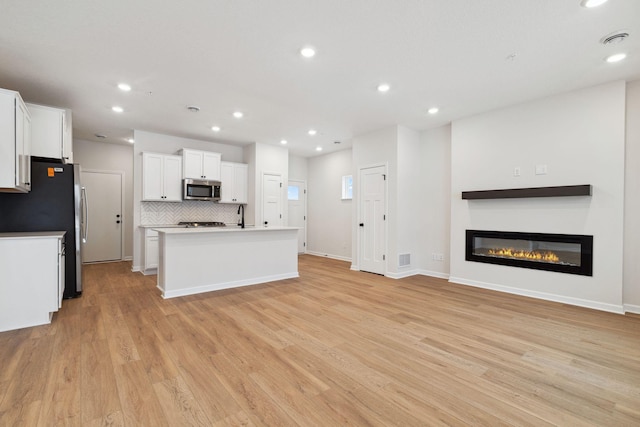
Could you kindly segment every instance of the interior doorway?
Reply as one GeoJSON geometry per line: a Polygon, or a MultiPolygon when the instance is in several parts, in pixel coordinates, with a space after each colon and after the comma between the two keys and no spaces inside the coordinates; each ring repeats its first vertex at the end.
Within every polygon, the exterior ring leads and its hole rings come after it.
{"type": "Polygon", "coordinates": [[[280,174],[268,173],[264,173],[262,179],[262,226],[283,226],[282,203],[282,177],[280,174]]]}
{"type": "Polygon", "coordinates": [[[82,245],[82,254],[83,262],[97,262],[121,260],[123,252],[123,239],[124,221],[123,216],[124,172],[115,171],[82,170],[81,175],[82,186],[86,189],[88,225],[87,241],[82,245]]]}
{"type": "Polygon", "coordinates": [[[289,227],[299,227],[298,238],[298,253],[306,253],[306,184],[304,181],[296,180],[289,180],[288,185],[288,192],[287,196],[288,204],[288,213],[287,218],[289,227]]]}
{"type": "Polygon", "coordinates": [[[359,206],[359,270],[384,275],[386,271],[386,257],[385,253],[386,247],[386,166],[376,166],[359,169],[359,190],[358,194],[359,206]]]}

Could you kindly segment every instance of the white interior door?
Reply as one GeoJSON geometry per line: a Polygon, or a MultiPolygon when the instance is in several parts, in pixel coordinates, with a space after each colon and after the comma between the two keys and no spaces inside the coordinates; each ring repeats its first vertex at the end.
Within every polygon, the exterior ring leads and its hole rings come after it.
{"type": "Polygon", "coordinates": [[[282,179],[280,174],[271,174],[265,173],[263,176],[263,191],[262,195],[263,205],[263,215],[262,217],[264,226],[280,226],[283,224],[282,215],[282,179]]]}
{"type": "Polygon", "coordinates": [[[289,180],[288,187],[288,213],[287,218],[289,227],[299,227],[298,238],[298,252],[302,253],[306,252],[306,187],[304,181],[289,180]]]}
{"type": "Polygon", "coordinates": [[[385,263],[386,233],[385,227],[386,185],[385,187],[386,171],[384,166],[360,169],[359,183],[360,217],[359,227],[360,239],[360,270],[384,275],[386,270],[385,263]]]}
{"type": "Polygon", "coordinates": [[[83,262],[113,261],[122,259],[122,242],[123,220],[122,194],[123,176],[122,172],[83,170],[81,179],[87,195],[88,225],[87,241],[83,244],[82,251],[83,262]]]}

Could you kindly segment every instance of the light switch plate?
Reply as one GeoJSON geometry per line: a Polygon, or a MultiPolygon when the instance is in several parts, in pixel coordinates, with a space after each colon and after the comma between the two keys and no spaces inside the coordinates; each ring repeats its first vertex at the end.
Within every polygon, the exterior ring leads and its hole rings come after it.
{"type": "Polygon", "coordinates": [[[540,165],[536,165],[535,170],[535,174],[538,175],[546,175],[547,173],[547,165],[542,164],[540,165]]]}

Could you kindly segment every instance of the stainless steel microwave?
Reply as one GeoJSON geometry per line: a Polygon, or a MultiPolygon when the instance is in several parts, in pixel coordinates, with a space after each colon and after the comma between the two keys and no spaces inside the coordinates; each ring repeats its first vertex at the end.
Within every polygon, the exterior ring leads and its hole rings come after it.
{"type": "Polygon", "coordinates": [[[220,201],[220,194],[221,182],[219,181],[193,179],[183,179],[183,200],[220,201]]]}

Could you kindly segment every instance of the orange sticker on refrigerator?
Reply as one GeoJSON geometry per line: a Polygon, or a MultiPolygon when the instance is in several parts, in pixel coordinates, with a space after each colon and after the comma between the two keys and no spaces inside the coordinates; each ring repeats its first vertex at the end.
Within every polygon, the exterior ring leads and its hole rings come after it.
{"type": "Polygon", "coordinates": [[[54,175],[54,169],[53,167],[49,167],[48,170],[48,177],[53,177],[54,175]]]}

